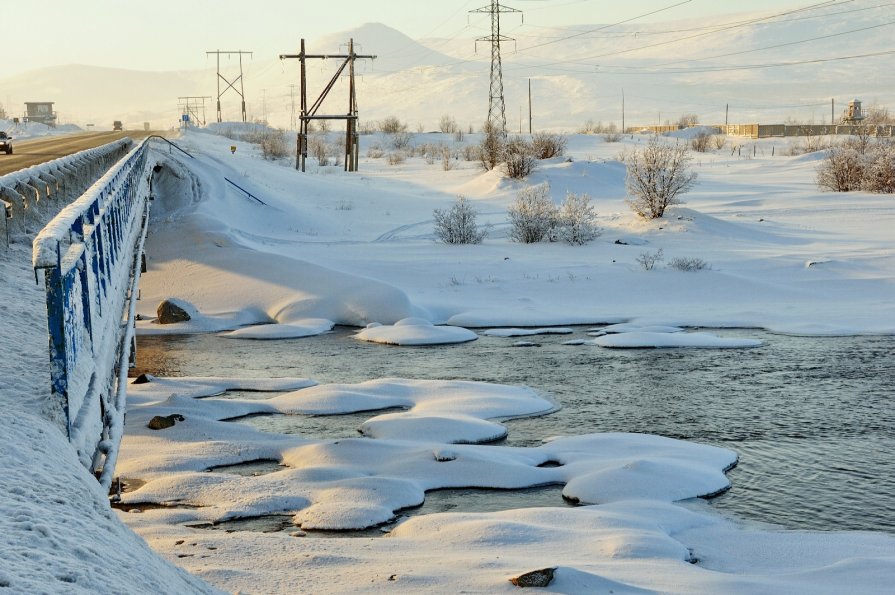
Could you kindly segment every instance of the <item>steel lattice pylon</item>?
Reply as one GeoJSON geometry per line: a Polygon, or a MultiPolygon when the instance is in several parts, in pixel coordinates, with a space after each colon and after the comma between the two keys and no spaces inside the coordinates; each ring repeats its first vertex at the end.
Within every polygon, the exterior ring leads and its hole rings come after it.
{"type": "Polygon", "coordinates": [[[491,32],[490,36],[479,38],[475,41],[489,42],[491,46],[491,67],[488,118],[487,123],[492,129],[498,131],[502,136],[506,137],[506,120],[500,44],[504,41],[515,41],[514,39],[500,34],[500,13],[521,13],[521,11],[501,4],[499,0],[491,0],[491,5],[470,11],[470,13],[489,13],[491,18],[491,32]]]}

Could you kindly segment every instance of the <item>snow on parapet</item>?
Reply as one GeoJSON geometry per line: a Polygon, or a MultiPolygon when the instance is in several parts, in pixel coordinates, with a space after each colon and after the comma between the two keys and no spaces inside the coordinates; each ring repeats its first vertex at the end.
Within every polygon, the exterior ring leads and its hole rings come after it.
{"type": "MultiPolygon", "coordinates": [[[[72,226],[94,203],[125,166],[127,159],[122,159],[98,180],[78,199],[64,208],[38,235],[33,242],[32,264],[34,268],[50,268],[58,265],[60,245],[68,241],[72,226]]],[[[78,167],[78,161],[82,159],[93,161],[113,155],[132,145],[133,141],[127,138],[97,148],[84,151],[12,174],[16,179],[24,182],[45,172],[50,172],[63,166],[78,167]]],[[[133,148],[127,156],[132,156],[139,150],[139,146],[133,148]]],[[[4,179],[0,179],[0,184],[4,184],[4,179]]]]}

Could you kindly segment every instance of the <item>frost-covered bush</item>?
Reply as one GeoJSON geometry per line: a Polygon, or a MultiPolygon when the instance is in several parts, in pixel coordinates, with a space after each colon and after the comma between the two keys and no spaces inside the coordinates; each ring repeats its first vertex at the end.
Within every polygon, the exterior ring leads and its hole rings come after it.
{"type": "Polygon", "coordinates": [[[476,222],[477,212],[465,197],[459,195],[457,200],[451,208],[447,210],[437,209],[432,212],[435,222],[435,234],[439,241],[449,244],[480,244],[487,234],[486,230],[479,230],[476,222]]]}
{"type": "Polygon", "coordinates": [[[857,190],[861,188],[865,167],[865,161],[861,154],[853,148],[845,146],[828,150],[826,157],[818,168],[817,175],[817,182],[818,186],[837,192],[845,192],[857,190]]]}
{"type": "Polygon", "coordinates": [[[451,171],[454,167],[453,156],[449,147],[444,144],[441,148],[442,166],[443,171],[451,171]]]}
{"type": "Polygon", "coordinates": [[[662,143],[654,137],[644,149],[629,152],[626,159],[626,187],[629,197],[626,201],[637,214],[645,218],[651,219],[662,218],[667,207],[680,203],[678,196],[691,188],[695,183],[697,175],[688,168],[691,160],[685,145],[678,144],[674,145],[662,143]]]}
{"type": "Polygon", "coordinates": [[[679,271],[690,272],[698,271],[710,268],[710,265],[704,259],[693,257],[676,257],[669,260],[668,267],[679,271]]]}
{"type": "Polygon", "coordinates": [[[510,178],[517,179],[523,179],[532,173],[536,166],[536,158],[533,150],[532,145],[520,138],[511,139],[506,145],[505,152],[505,172],[510,178]]]}
{"type": "Polygon", "coordinates": [[[532,138],[531,144],[534,155],[537,159],[547,159],[558,156],[562,156],[565,150],[567,143],[566,137],[560,134],[542,133],[536,133],[532,138]]]}
{"type": "Polygon", "coordinates": [[[862,189],[869,192],[886,193],[895,193],[895,147],[892,143],[878,144],[871,153],[872,159],[865,169],[862,184],[862,189]]]}
{"type": "Polygon", "coordinates": [[[508,214],[511,226],[509,236],[513,241],[524,243],[535,243],[546,239],[550,239],[556,227],[559,215],[557,207],[551,199],[549,185],[544,183],[525,188],[518,193],[515,200],[508,210],[508,214]]]}
{"type": "Polygon", "coordinates": [[[379,159],[383,157],[384,153],[381,146],[378,144],[373,144],[368,148],[367,153],[367,157],[373,159],[379,159]]]}
{"type": "Polygon", "coordinates": [[[596,214],[594,209],[590,202],[590,197],[586,194],[576,194],[568,192],[563,204],[558,213],[557,238],[572,245],[582,245],[594,239],[600,234],[595,222],[596,214]]]}
{"type": "Polygon", "coordinates": [[[636,262],[641,265],[642,268],[647,271],[653,270],[658,263],[664,260],[664,256],[662,248],[652,252],[644,252],[639,255],[635,259],[636,262]]]}
{"type": "Polygon", "coordinates": [[[391,142],[392,149],[401,150],[407,149],[411,147],[411,140],[412,138],[410,134],[406,132],[399,132],[392,135],[391,142]]]}
{"type": "Polygon", "coordinates": [[[465,145],[462,149],[462,153],[464,160],[469,162],[480,161],[484,161],[482,157],[482,151],[480,145],[465,145]]]}

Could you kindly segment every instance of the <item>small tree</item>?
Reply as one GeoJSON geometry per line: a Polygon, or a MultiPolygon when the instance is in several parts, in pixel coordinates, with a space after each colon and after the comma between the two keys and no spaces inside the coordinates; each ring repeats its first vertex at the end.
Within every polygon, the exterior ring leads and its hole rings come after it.
{"type": "Polygon", "coordinates": [[[490,171],[503,161],[505,150],[505,140],[502,134],[489,122],[483,127],[483,138],[480,145],[480,158],[483,166],[486,171],[490,171]]]}
{"type": "Polygon", "coordinates": [[[627,155],[626,162],[627,173],[626,180],[626,187],[629,197],[626,201],[637,214],[645,218],[651,219],[662,218],[667,207],[681,202],[677,197],[691,188],[695,183],[697,174],[689,169],[690,158],[686,146],[664,144],[654,137],[643,150],[632,151],[627,155]]]}
{"type": "Polygon", "coordinates": [[[709,148],[713,135],[709,134],[704,131],[699,131],[691,140],[691,146],[694,151],[705,153],[709,148]]]}
{"type": "MultiPolygon", "coordinates": [[[[407,128],[407,125],[403,123],[395,116],[389,116],[379,122],[380,129],[383,133],[394,134],[406,132],[407,128]]],[[[326,120],[322,120],[321,122],[326,122],[326,120]]]]}
{"type": "Polygon", "coordinates": [[[595,224],[596,214],[594,209],[590,202],[590,197],[586,194],[576,194],[568,192],[559,213],[558,220],[558,238],[572,245],[582,245],[594,239],[599,235],[599,231],[595,224]]]}
{"type": "Polygon", "coordinates": [[[699,121],[698,115],[694,114],[683,114],[678,121],[678,125],[685,128],[694,126],[698,125],[699,121]]]}
{"type": "Polygon", "coordinates": [[[441,117],[439,124],[439,128],[442,133],[455,133],[458,129],[456,121],[452,116],[446,114],[441,117]]]}
{"type": "Polygon", "coordinates": [[[507,143],[505,149],[505,171],[508,176],[514,179],[523,179],[533,172],[536,166],[536,159],[533,151],[532,145],[519,138],[515,138],[507,143]]]}
{"type": "Polygon", "coordinates": [[[435,234],[441,242],[449,244],[480,244],[488,232],[484,230],[479,230],[476,222],[477,212],[464,196],[459,196],[451,208],[447,210],[437,209],[432,212],[435,222],[435,234]]]}
{"type": "Polygon", "coordinates": [[[557,224],[558,214],[557,209],[550,196],[550,190],[547,182],[525,188],[518,193],[514,202],[508,210],[511,227],[509,237],[514,241],[522,243],[535,243],[550,237],[557,224]]]}
{"type": "Polygon", "coordinates": [[[890,143],[881,144],[876,146],[872,152],[872,160],[865,170],[862,182],[862,189],[869,192],[886,193],[895,193],[895,147],[890,143]]]}

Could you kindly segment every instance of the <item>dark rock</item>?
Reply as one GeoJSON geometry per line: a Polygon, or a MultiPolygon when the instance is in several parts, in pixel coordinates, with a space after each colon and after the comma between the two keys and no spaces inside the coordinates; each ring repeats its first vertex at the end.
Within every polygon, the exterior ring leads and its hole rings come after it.
{"type": "Polygon", "coordinates": [[[159,304],[157,311],[157,320],[158,324],[172,324],[191,320],[189,313],[183,308],[170,300],[165,300],[159,304]]]}
{"type": "Polygon", "coordinates": [[[628,242],[618,239],[613,242],[617,245],[629,245],[628,242]]]}
{"type": "Polygon", "coordinates": [[[552,582],[556,568],[545,568],[526,573],[513,578],[509,579],[511,583],[520,588],[533,587],[546,587],[552,582]]]}
{"type": "Polygon", "coordinates": [[[145,373],[140,375],[137,378],[132,381],[132,384],[138,385],[139,384],[143,384],[151,382],[148,376],[145,373]]]}
{"type": "Polygon", "coordinates": [[[177,421],[184,421],[185,418],[181,415],[177,414],[173,414],[168,416],[156,416],[151,419],[147,426],[149,428],[153,430],[163,430],[174,426],[177,421]]]}

